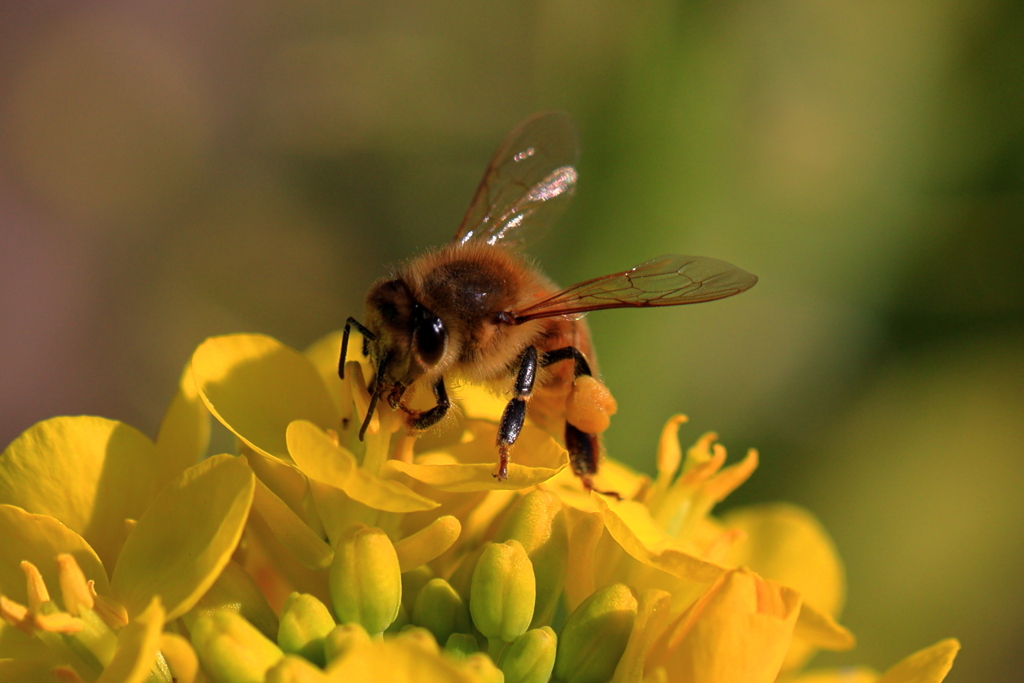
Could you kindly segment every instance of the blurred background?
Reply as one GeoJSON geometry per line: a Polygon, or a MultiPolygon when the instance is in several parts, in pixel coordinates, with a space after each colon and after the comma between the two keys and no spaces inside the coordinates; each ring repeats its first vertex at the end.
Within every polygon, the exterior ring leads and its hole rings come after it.
{"type": "Polygon", "coordinates": [[[621,269],[663,253],[695,253],[730,261],[760,276],[758,287],[735,299],[679,309],[601,312],[590,316],[603,372],[621,407],[605,440],[612,455],[651,473],[658,430],[672,412],[688,413],[684,442],[715,429],[734,458],[757,446],[763,465],[728,505],[787,499],[813,509],[833,535],[849,570],[849,598],[843,621],[859,636],[859,649],[818,663],[865,663],[881,669],[945,636],[958,636],[965,646],[948,681],[1012,681],[1021,677],[1024,559],[1024,324],[1024,4],[1010,0],[810,1],[542,0],[518,3],[347,1],[51,2],[0,5],[0,437],[5,444],[38,420],[59,414],[96,414],[125,421],[153,435],[190,351],[208,335],[262,331],[300,349],[362,311],[362,295],[386,265],[450,238],[495,147],[517,122],[539,109],[567,109],[579,124],[583,153],[575,204],[533,254],[562,285],[621,269]]]}

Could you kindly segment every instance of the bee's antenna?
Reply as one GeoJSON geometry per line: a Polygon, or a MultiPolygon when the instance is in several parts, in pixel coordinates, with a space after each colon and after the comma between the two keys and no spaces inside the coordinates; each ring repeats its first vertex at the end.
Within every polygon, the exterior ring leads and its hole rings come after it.
{"type": "Polygon", "coordinates": [[[358,436],[359,440],[363,441],[365,433],[368,427],[373,415],[380,396],[382,392],[383,384],[382,380],[386,366],[390,358],[390,354],[386,354],[381,360],[378,366],[377,372],[373,382],[373,390],[371,395],[367,413],[361,426],[358,436]]]}

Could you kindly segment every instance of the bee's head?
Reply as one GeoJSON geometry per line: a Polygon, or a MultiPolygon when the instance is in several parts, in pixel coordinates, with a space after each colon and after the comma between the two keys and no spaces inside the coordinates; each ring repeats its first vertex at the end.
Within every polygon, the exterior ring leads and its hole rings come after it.
{"type": "Polygon", "coordinates": [[[383,370],[383,376],[377,379],[387,387],[399,384],[407,387],[436,366],[442,359],[448,346],[449,334],[441,318],[418,302],[403,279],[381,280],[371,288],[367,297],[367,325],[376,335],[376,339],[370,342],[371,358],[375,364],[380,364],[382,359],[386,359],[383,370]]]}

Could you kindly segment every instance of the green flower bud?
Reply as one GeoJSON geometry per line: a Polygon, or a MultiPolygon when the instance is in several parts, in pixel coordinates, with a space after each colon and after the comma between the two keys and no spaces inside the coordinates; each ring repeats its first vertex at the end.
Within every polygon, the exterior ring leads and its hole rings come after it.
{"type": "Polygon", "coordinates": [[[638,602],[627,585],[613,584],[597,590],[574,610],[565,623],[559,639],[553,680],[563,683],[603,683],[610,680],[626,647],[638,611],[638,602]]]}
{"type": "Polygon", "coordinates": [[[371,638],[364,628],[358,624],[340,624],[333,628],[324,639],[324,647],[325,657],[328,662],[344,657],[353,649],[371,643],[371,638]]]}
{"type": "Polygon", "coordinates": [[[421,589],[434,577],[434,573],[426,564],[415,569],[402,573],[402,595],[403,604],[409,614],[414,611],[415,601],[421,589]]]}
{"type": "Polygon", "coordinates": [[[473,635],[466,633],[452,633],[448,638],[444,647],[445,652],[451,655],[457,659],[463,659],[469,655],[479,652],[480,649],[479,644],[473,635]]]}
{"type": "Polygon", "coordinates": [[[472,576],[470,596],[470,610],[474,624],[480,632],[490,639],[498,639],[507,643],[513,641],[527,630],[533,616],[536,594],[536,583],[532,564],[522,545],[517,540],[510,540],[504,543],[490,543],[484,549],[478,560],[472,576]]]}
{"type": "Polygon", "coordinates": [[[334,611],[340,623],[354,622],[363,625],[370,634],[381,634],[398,616],[401,603],[402,588],[399,561],[392,542],[382,530],[357,524],[346,530],[338,541],[329,573],[329,587],[334,611]]]}
{"type": "Polygon", "coordinates": [[[329,683],[329,677],[318,668],[302,657],[293,655],[286,655],[280,662],[269,670],[266,675],[265,683],[329,683]]]}
{"type": "Polygon", "coordinates": [[[412,622],[429,630],[440,643],[446,642],[453,632],[468,632],[470,628],[470,620],[468,608],[459,594],[444,579],[436,578],[430,580],[420,591],[416,599],[412,618],[412,622]]]}
{"type": "Polygon", "coordinates": [[[385,633],[392,634],[396,634],[402,631],[406,626],[410,625],[410,619],[405,605],[404,603],[400,605],[398,615],[388,628],[385,629],[385,633]]]}
{"type": "Polygon", "coordinates": [[[294,592],[289,595],[282,610],[277,637],[278,644],[284,652],[299,655],[322,668],[327,662],[324,650],[324,639],[335,627],[335,623],[327,607],[313,595],[294,592]]]}
{"type": "Polygon", "coordinates": [[[514,641],[502,654],[499,665],[505,676],[505,683],[547,683],[550,679],[555,662],[557,646],[557,636],[550,627],[544,627],[528,631],[514,641]]]}
{"type": "Polygon", "coordinates": [[[263,683],[267,671],[284,657],[284,653],[258,630],[235,612],[218,610],[198,616],[194,621],[190,630],[191,641],[204,671],[214,683],[263,683]]]}
{"type": "Polygon", "coordinates": [[[557,495],[547,491],[535,490],[523,497],[505,518],[495,538],[499,542],[514,539],[522,544],[534,567],[536,578],[536,609],[530,626],[535,627],[549,623],[556,608],[565,580],[568,558],[568,535],[566,517],[562,504],[557,495]]]}
{"type": "Polygon", "coordinates": [[[459,663],[461,667],[468,671],[481,683],[504,683],[504,676],[501,671],[486,654],[480,653],[475,653],[469,655],[459,663]]]}

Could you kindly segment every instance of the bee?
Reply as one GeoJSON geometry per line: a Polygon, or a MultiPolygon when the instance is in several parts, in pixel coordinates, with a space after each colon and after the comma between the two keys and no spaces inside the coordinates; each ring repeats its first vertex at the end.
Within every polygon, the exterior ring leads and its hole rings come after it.
{"type": "Polygon", "coordinates": [[[716,300],[741,293],[757,283],[757,277],[724,261],[704,257],[668,255],[649,260],[632,268],[559,289],[520,253],[523,247],[543,233],[564,210],[577,185],[578,136],[570,118],[562,112],[536,114],[515,128],[498,148],[451,243],[418,256],[372,285],[366,297],[365,324],[349,316],[344,328],[338,374],[343,378],[350,331],[354,326],[363,336],[364,350],[374,369],[369,407],[359,433],[361,440],[381,397],[393,408],[405,410],[408,429],[421,432],[437,424],[451,408],[445,380],[504,386],[512,391],[497,429],[498,481],[507,479],[510,453],[527,417],[564,441],[572,468],[586,489],[592,490],[600,455],[598,438],[615,403],[599,381],[589,331],[581,316],[593,310],[681,305],[716,300]],[[405,405],[413,387],[430,387],[437,404],[426,410],[415,410],[405,405]]]}

